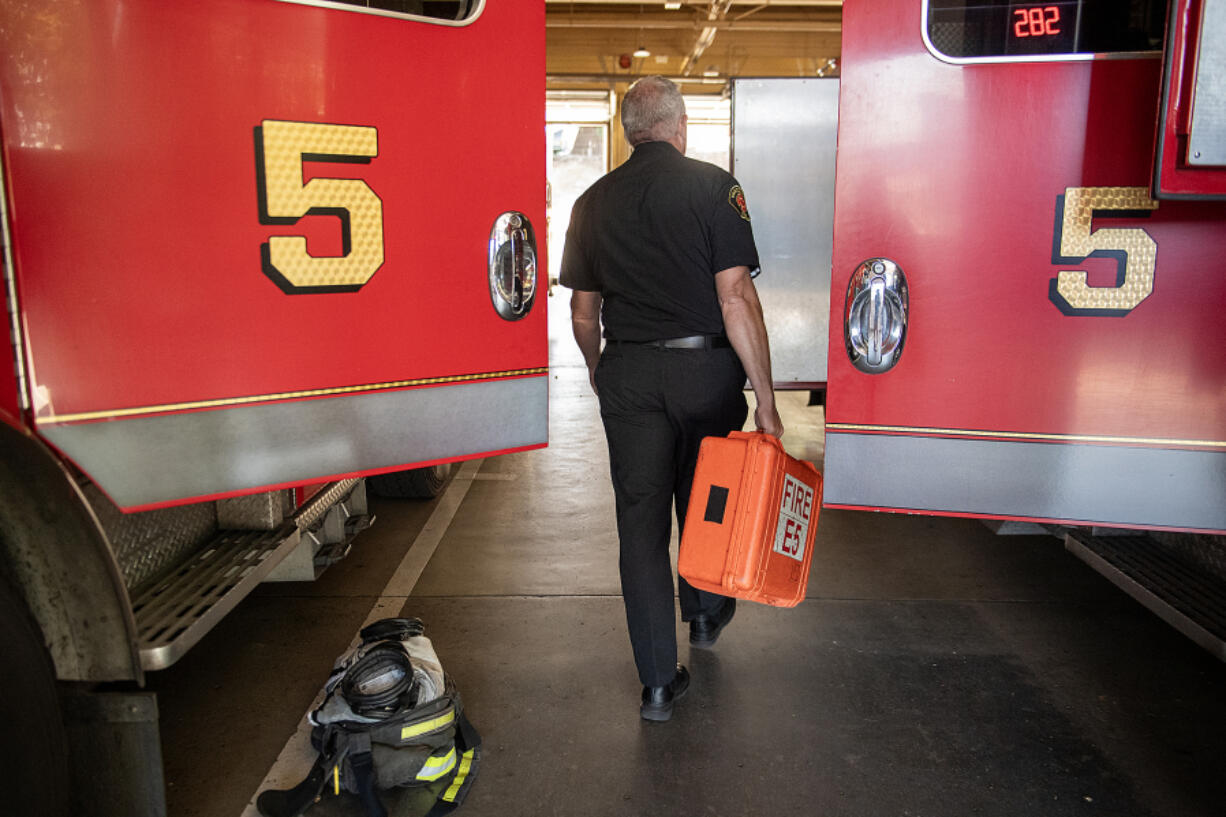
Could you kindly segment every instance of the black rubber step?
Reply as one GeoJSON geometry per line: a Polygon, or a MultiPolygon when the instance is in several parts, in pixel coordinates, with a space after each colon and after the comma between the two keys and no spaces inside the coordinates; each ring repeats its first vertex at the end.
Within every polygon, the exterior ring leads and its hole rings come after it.
{"type": "Polygon", "coordinates": [[[1066,534],[1066,548],[1184,634],[1222,660],[1226,662],[1226,582],[1148,535],[1093,535],[1091,531],[1078,529],[1066,534]]]}

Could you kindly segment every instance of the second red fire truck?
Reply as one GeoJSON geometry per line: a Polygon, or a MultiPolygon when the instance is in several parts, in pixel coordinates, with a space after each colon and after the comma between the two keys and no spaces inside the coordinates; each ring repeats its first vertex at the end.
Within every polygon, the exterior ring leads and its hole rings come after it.
{"type": "Polygon", "coordinates": [[[1226,533],[1226,346],[1216,339],[1226,295],[1226,7],[1216,0],[1064,0],[1042,3],[972,0],[858,0],[844,9],[830,316],[829,387],[825,444],[826,502],[829,506],[1031,521],[1077,527],[1069,546],[1226,658],[1226,630],[1215,592],[1195,587],[1195,578],[1224,573],[1219,534],[1226,533]],[[1151,537],[1094,537],[1095,526],[1155,532],[1151,537]]]}

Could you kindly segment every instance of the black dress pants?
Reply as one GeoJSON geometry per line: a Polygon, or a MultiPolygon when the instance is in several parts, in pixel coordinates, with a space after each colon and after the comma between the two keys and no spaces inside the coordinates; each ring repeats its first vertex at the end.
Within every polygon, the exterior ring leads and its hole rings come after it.
{"type": "MultiPolygon", "coordinates": [[[[733,349],[670,349],[637,344],[609,342],[602,353],[595,377],[609,450],[620,546],[619,565],[630,639],[641,682],[646,686],[662,686],[673,680],[677,659],[677,647],[672,566],[669,551],[672,509],[674,501],[679,531],[683,528],[700,442],[705,436],[724,436],[743,427],[747,414],[744,371],[733,349]]],[[[683,621],[719,611],[725,597],[695,589],[679,576],[678,593],[683,621]]]]}

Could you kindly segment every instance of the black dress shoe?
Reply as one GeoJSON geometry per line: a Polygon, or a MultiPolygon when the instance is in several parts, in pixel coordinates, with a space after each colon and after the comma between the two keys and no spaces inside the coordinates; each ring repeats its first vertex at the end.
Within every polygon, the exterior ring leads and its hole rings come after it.
{"type": "Polygon", "coordinates": [[[669,720],[672,715],[675,701],[684,695],[689,686],[690,678],[688,671],[684,666],[678,665],[674,679],[667,686],[643,687],[642,701],[640,712],[641,716],[644,720],[660,722],[669,720]]]}
{"type": "Polygon", "coordinates": [[[706,649],[713,648],[722,630],[732,619],[735,613],[736,603],[735,598],[727,598],[717,614],[713,616],[701,615],[690,622],[690,644],[695,647],[706,649]]]}

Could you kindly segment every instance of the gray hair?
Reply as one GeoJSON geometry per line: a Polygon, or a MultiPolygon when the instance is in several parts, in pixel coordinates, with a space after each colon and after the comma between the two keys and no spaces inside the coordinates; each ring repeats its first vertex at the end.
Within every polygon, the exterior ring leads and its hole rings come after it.
{"type": "Polygon", "coordinates": [[[632,146],[649,141],[666,141],[675,134],[682,118],[685,114],[685,104],[677,84],[661,76],[648,76],[640,79],[631,85],[622,102],[621,119],[627,141],[632,146]]]}

